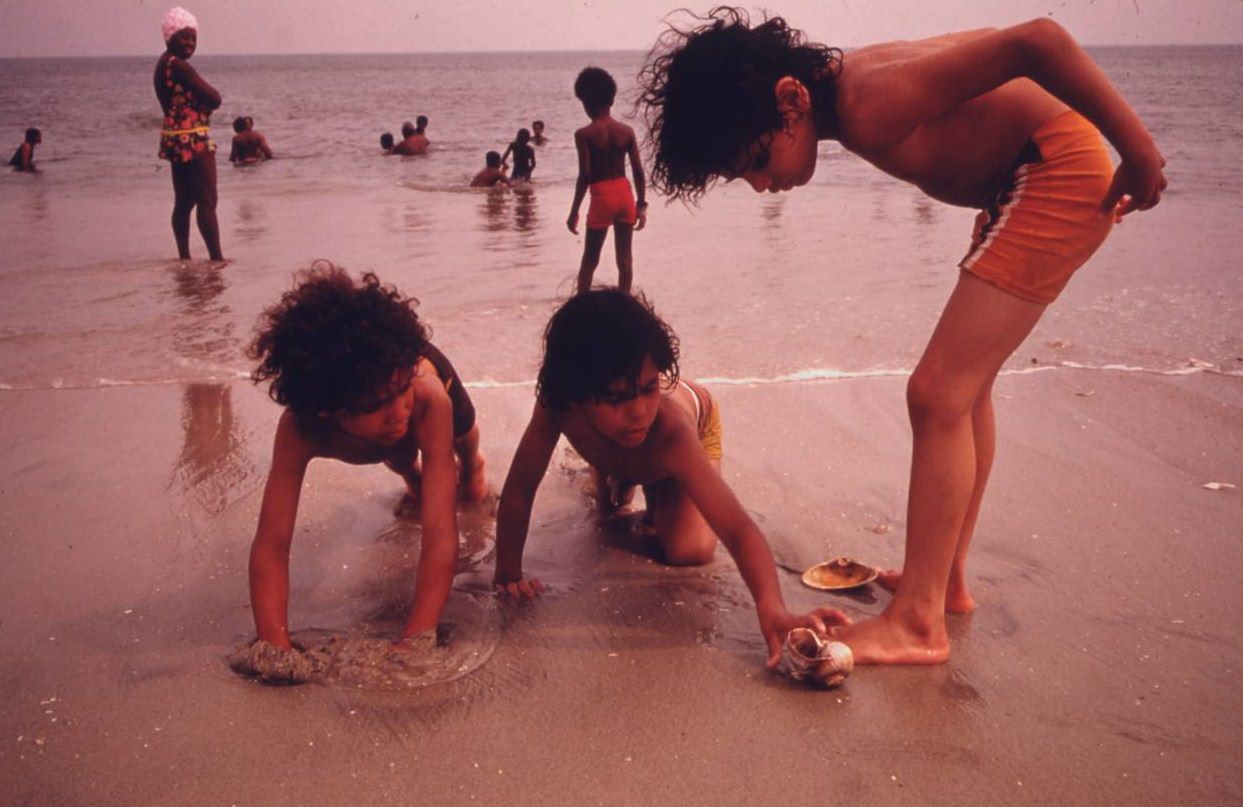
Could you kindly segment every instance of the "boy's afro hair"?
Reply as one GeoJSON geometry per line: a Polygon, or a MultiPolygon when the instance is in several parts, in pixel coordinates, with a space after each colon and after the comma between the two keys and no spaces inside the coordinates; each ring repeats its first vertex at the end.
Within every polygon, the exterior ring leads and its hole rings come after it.
{"type": "Polygon", "coordinates": [[[394,287],[383,285],[374,273],[365,273],[357,284],[341,267],[319,260],[308,269],[295,275],[295,286],[262,314],[247,354],[259,363],[250,377],[256,384],[268,380],[271,399],[300,415],[353,414],[374,410],[405,384],[431,333],[414,312],[418,300],[402,296],[394,287]]]}
{"type": "Polygon", "coordinates": [[[813,110],[833,110],[833,79],[841,68],[841,50],[805,41],[804,35],[776,15],[753,26],[744,9],[718,6],[702,18],[691,16],[701,24],[684,31],[671,24],[655,45],[639,75],[641,93],[635,107],[643,106],[648,129],[647,141],[653,156],[651,183],[659,192],[692,203],[754,143],[764,143],[763,137],[786,126],[777,108],[774,86],[781,77],[792,76],[804,84],[812,94],[813,110]]]}
{"type": "Polygon", "coordinates": [[[679,373],[679,343],[676,334],[655,312],[649,302],[641,295],[634,296],[617,288],[595,288],[572,297],[554,313],[545,330],[543,362],[537,377],[536,395],[541,404],[557,412],[607,394],[610,384],[620,378],[636,382],[646,357],[650,357],[664,379],[666,386],[676,383],[679,373]]]}
{"type": "Polygon", "coordinates": [[[608,72],[599,67],[589,66],[580,71],[574,83],[574,92],[576,97],[590,108],[601,109],[611,106],[614,102],[617,90],[616,82],[608,72]]]}

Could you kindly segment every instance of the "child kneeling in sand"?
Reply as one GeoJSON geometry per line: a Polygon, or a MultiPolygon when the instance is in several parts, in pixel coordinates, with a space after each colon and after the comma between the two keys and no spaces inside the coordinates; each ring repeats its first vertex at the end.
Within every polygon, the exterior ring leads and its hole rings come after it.
{"type": "MultiPolygon", "coordinates": [[[[368,272],[357,283],[340,267],[314,265],[276,305],[266,310],[249,354],[260,363],[251,377],[257,382],[270,381],[269,395],[286,409],[278,421],[272,459],[250,558],[251,603],[259,642],[295,655],[288,628],[289,556],[302,483],[309,462],[321,456],[357,465],[383,463],[406,480],[410,496],[420,501],[423,536],[412,611],[402,635],[403,640],[435,629],[449,593],[456,565],[458,544],[455,498],[477,502],[485,496],[484,460],[478,449],[479,432],[472,403],[451,364],[428,340],[428,331],[413,309],[416,303],[368,272]]],[[[296,663],[279,665],[275,671],[247,670],[290,683],[304,678],[296,663]]]]}
{"type": "Polygon", "coordinates": [[[650,519],[668,564],[699,565],[712,561],[718,535],[729,551],[754,598],[761,629],[769,649],[768,666],[777,665],[785,636],[794,627],[808,627],[824,634],[826,622],[847,623],[840,611],[825,608],[801,616],[786,611],[769,547],[761,533],[720,475],[721,424],[718,406],[705,389],[679,378],[677,337],[644,300],[615,288],[600,288],[578,294],[555,312],[546,329],[544,360],[537,379],[537,404],[517,449],[500,497],[497,525],[497,564],[494,582],[497,592],[517,598],[534,598],[544,588],[537,579],[523,579],[522,558],[534,497],[562,433],[591,466],[602,507],[616,507],[627,499],[635,485],[643,485],[650,519]]]}

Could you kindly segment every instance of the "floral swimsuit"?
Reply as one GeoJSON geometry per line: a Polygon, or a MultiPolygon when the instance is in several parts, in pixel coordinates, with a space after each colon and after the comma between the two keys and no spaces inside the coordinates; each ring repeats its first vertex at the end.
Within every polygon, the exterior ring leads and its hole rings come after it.
{"type": "Polygon", "coordinates": [[[159,157],[174,163],[191,163],[204,154],[215,151],[216,147],[210,138],[209,120],[210,110],[199,111],[193,90],[184,88],[173,76],[173,67],[176,57],[170,56],[164,67],[165,85],[172,96],[164,120],[159,149],[159,157]]]}

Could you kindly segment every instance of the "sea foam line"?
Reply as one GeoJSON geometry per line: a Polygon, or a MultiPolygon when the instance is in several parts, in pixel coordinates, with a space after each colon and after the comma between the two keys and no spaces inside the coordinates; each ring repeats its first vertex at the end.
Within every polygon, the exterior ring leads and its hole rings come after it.
{"type": "MultiPolygon", "coordinates": [[[[739,377],[711,376],[692,379],[701,384],[721,386],[759,386],[822,381],[843,381],[910,376],[912,368],[880,368],[862,371],[851,371],[828,368],[806,368],[797,371],[771,376],[747,376],[739,377]]],[[[1073,371],[1135,373],[1163,376],[1186,376],[1204,374],[1243,378],[1243,370],[1227,370],[1213,364],[1193,359],[1186,366],[1172,369],[1157,369],[1118,363],[1094,365],[1070,361],[1001,371],[1000,375],[1013,376],[1061,370],[1073,371]]],[[[247,372],[238,371],[225,375],[216,375],[200,378],[182,378],[139,380],[125,380],[98,378],[93,382],[67,383],[57,379],[46,385],[16,384],[0,381],[0,391],[85,390],[124,387],[142,387],[232,382],[251,378],[247,372]]],[[[462,383],[466,388],[484,390],[535,387],[535,380],[500,381],[486,379],[462,383]]]]}

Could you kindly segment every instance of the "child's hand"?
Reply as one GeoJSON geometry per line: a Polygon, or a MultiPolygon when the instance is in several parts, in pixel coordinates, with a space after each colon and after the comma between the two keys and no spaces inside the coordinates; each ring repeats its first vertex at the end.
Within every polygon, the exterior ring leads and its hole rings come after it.
{"type": "Polygon", "coordinates": [[[1159,203],[1162,192],[1168,187],[1163,171],[1165,160],[1155,147],[1149,152],[1138,159],[1124,160],[1116,170],[1109,189],[1100,206],[1100,212],[1104,215],[1113,215],[1116,222],[1121,221],[1123,216],[1135,210],[1147,210],[1159,203]]]}
{"type": "Polygon", "coordinates": [[[545,586],[537,579],[526,580],[520,577],[518,579],[507,582],[494,581],[494,591],[498,596],[520,602],[525,601],[532,601],[540,596],[545,591],[545,586]]]}
{"type": "Polygon", "coordinates": [[[640,207],[637,212],[637,219],[633,230],[638,231],[643,229],[646,223],[647,216],[646,207],[640,207]]]}
{"type": "Polygon", "coordinates": [[[790,630],[799,627],[810,628],[821,636],[828,635],[828,625],[848,625],[852,621],[838,609],[823,607],[807,614],[795,615],[781,607],[770,611],[759,610],[760,627],[769,649],[769,655],[766,661],[766,668],[776,669],[781,661],[782,648],[786,637],[790,630]]]}
{"type": "Polygon", "coordinates": [[[573,211],[567,219],[566,225],[570,232],[576,235],[578,234],[578,221],[579,215],[577,211],[573,211]]]}

